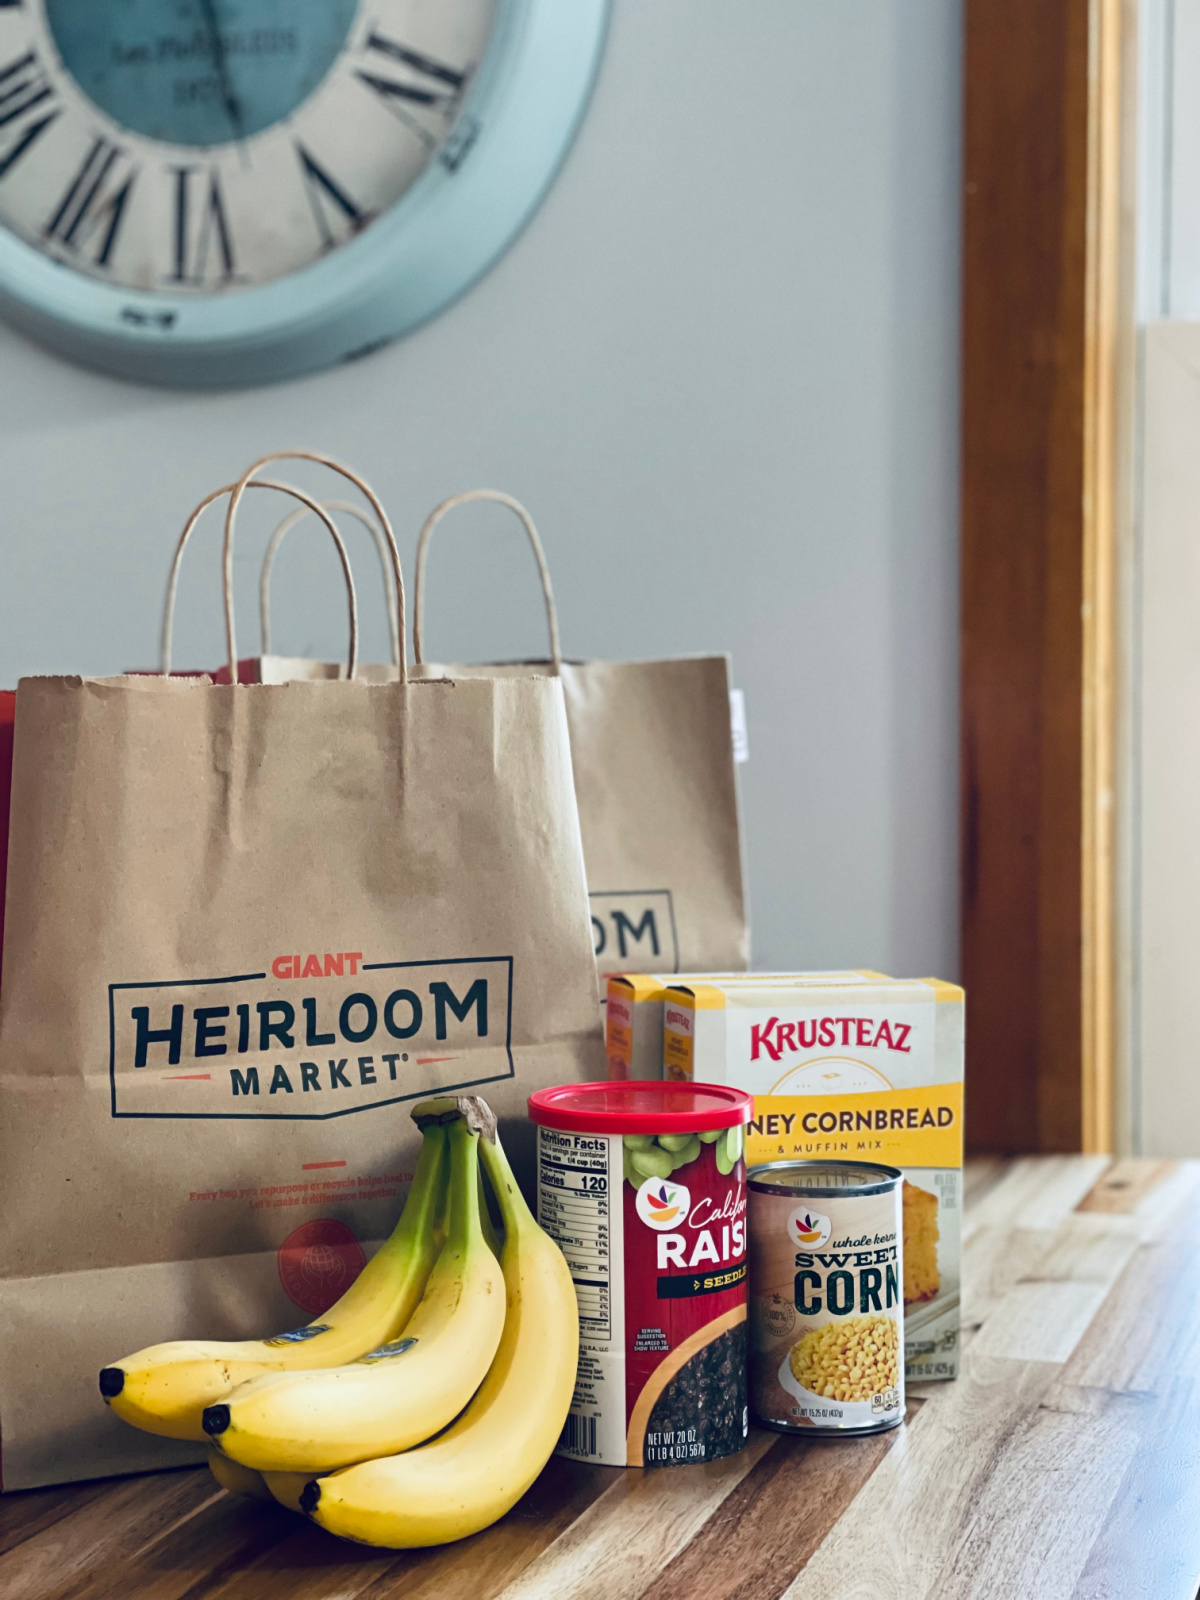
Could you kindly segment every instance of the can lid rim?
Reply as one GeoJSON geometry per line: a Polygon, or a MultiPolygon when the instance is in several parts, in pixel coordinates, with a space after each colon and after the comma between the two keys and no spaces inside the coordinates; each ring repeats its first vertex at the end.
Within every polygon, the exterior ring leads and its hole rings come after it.
{"type": "Polygon", "coordinates": [[[561,1131],[611,1134],[706,1131],[743,1125],[751,1119],[753,1104],[752,1095],[728,1085],[660,1080],[614,1080],[563,1085],[538,1091],[528,1098],[528,1114],[535,1124],[561,1131]]]}
{"type": "Polygon", "coordinates": [[[747,1169],[747,1187],[755,1192],[784,1196],[813,1195],[829,1198],[856,1197],[890,1192],[903,1180],[903,1170],[878,1163],[834,1160],[818,1161],[787,1160],[760,1164],[747,1169]],[[858,1185],[823,1185],[818,1182],[784,1183],[771,1181],[769,1174],[786,1171],[796,1172],[805,1169],[820,1172],[847,1170],[862,1176],[858,1185]]]}

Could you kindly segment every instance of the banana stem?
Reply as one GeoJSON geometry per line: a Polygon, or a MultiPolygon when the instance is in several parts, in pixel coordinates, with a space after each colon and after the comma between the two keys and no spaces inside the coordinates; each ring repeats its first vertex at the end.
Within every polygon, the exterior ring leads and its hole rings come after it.
{"type": "Polygon", "coordinates": [[[478,1170],[478,1135],[471,1132],[465,1119],[459,1118],[448,1125],[447,1134],[450,1150],[450,1208],[446,1250],[466,1250],[470,1240],[480,1233],[478,1170]]]}
{"type": "Polygon", "coordinates": [[[502,1242],[497,1235],[487,1197],[482,1162],[478,1167],[478,1198],[480,1221],[484,1236],[493,1254],[499,1259],[501,1255],[502,1242]]]}
{"type": "Polygon", "coordinates": [[[444,1205],[448,1163],[445,1131],[441,1126],[431,1126],[424,1133],[417,1166],[407,1199],[399,1220],[388,1243],[407,1248],[411,1240],[421,1235],[432,1218],[435,1222],[444,1205]]]}
{"type": "Polygon", "coordinates": [[[525,1200],[502,1148],[497,1134],[494,1141],[483,1137],[479,1142],[479,1157],[497,1198],[505,1231],[506,1241],[520,1228],[537,1228],[537,1223],[525,1200]]]}
{"type": "Polygon", "coordinates": [[[419,1103],[411,1111],[411,1118],[422,1131],[432,1122],[447,1124],[461,1117],[465,1118],[472,1132],[491,1138],[495,1137],[497,1124],[495,1115],[486,1101],[479,1097],[464,1096],[455,1098],[441,1097],[419,1103]]]}

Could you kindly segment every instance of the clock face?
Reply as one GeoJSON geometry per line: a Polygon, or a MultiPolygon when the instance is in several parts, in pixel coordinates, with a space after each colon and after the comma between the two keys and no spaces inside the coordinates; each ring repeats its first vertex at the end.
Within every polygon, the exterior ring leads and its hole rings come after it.
{"type": "Polygon", "coordinates": [[[470,129],[455,123],[492,35],[497,0],[0,0],[0,225],[55,261],[97,280],[132,290],[199,296],[225,295],[285,277],[346,245],[398,202],[439,152],[448,166],[469,145],[470,129]]]}

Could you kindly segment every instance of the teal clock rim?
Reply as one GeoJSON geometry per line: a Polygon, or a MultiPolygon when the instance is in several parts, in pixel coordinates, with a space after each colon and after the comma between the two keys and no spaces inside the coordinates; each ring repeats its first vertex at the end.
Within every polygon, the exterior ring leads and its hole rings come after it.
{"type": "Polygon", "coordinates": [[[357,239],[288,277],[223,296],[195,297],[122,289],[62,266],[0,227],[0,312],[8,322],[73,359],[125,378],[177,387],[239,387],[278,381],[353,359],[412,331],[450,305],[488,270],[514,241],[536,209],[567,154],[590,98],[606,39],[611,0],[499,0],[491,43],[456,125],[459,131],[478,125],[478,133],[455,169],[437,155],[407,194],[357,239]]]}

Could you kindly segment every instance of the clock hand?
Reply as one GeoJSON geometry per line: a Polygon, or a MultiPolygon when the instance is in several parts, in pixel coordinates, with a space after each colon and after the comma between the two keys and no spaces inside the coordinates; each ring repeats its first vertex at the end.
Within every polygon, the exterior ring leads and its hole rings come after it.
{"type": "Polygon", "coordinates": [[[221,87],[222,99],[236,139],[241,140],[244,136],[241,108],[232,85],[224,42],[221,33],[215,0],[200,0],[201,9],[205,17],[212,40],[214,60],[221,87]]]}

